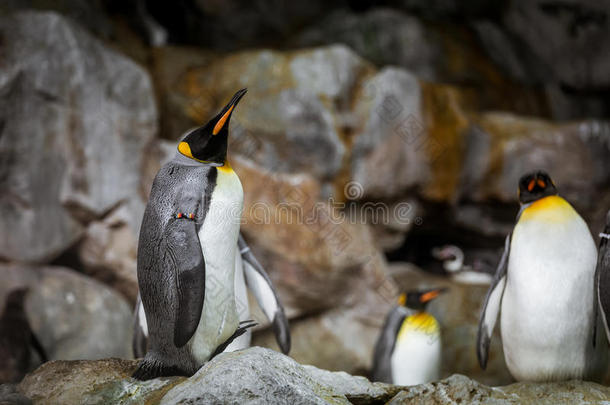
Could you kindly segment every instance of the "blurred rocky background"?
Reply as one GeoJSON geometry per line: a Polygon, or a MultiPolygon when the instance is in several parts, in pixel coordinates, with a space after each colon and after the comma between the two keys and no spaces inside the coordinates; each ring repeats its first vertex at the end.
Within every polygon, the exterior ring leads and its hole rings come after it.
{"type": "MultiPolygon", "coordinates": [[[[267,0],[179,0],[171,2],[100,0],[5,0],[0,3],[0,312],[6,317],[5,302],[11,290],[26,289],[20,317],[36,336],[50,360],[131,358],[132,307],[137,294],[136,257],[138,229],[152,181],[159,167],[175,153],[176,142],[187,129],[207,121],[239,88],[249,88],[231,123],[230,159],[245,189],[243,233],[275,283],[292,327],[292,357],[300,363],[367,376],[371,363],[372,349],[385,316],[403,289],[449,285],[450,291],[430,306],[443,328],[443,376],[460,373],[492,386],[510,383],[498,335],[493,341],[487,372],[478,367],[475,354],[476,324],[487,285],[460,282],[445,274],[440,260],[432,256],[432,248],[455,244],[465,254],[464,265],[476,272],[492,273],[518,210],[516,181],[526,170],[547,169],[561,192],[588,221],[594,236],[600,231],[610,200],[610,4],[591,0],[466,0],[309,1],[267,0]],[[296,206],[311,221],[296,221],[285,213],[285,205],[296,206]]],[[[28,339],[12,339],[6,326],[2,332],[4,356],[0,382],[17,381],[42,362],[28,339]]],[[[276,348],[272,332],[263,321],[254,335],[253,344],[276,348]]]]}

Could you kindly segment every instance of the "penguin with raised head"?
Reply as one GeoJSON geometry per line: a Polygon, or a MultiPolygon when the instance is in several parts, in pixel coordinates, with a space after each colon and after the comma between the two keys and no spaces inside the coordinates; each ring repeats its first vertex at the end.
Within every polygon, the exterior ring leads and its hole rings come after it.
{"type": "Polygon", "coordinates": [[[229,121],[236,105],[246,93],[245,89],[237,92],[225,107],[205,125],[190,132],[179,144],[175,157],[161,168],[154,180],[141,226],[137,258],[138,283],[149,336],[148,351],[133,375],[137,380],[172,375],[192,375],[206,362],[222,351],[237,337],[253,326],[252,322],[240,323],[236,309],[234,284],[235,264],[243,202],[243,190],[239,179],[227,160],[228,133],[229,121]]]}
{"type": "Polygon", "coordinates": [[[482,369],[486,366],[491,335],[501,309],[501,332],[505,361],[512,376],[519,381],[549,381],[573,379],[602,379],[605,372],[607,359],[607,344],[594,344],[596,330],[594,284],[597,251],[587,224],[565,199],[559,196],[555,185],[547,173],[539,171],[522,176],[519,182],[519,199],[521,206],[514,229],[506,238],[504,251],[481,313],[477,342],[477,355],[482,369]]]}
{"type": "MultiPolygon", "coordinates": [[[[610,260],[610,211],[608,211],[604,230],[599,235],[600,239],[599,246],[598,261],[596,269],[595,282],[595,292],[598,299],[598,305],[597,309],[604,327],[608,341],[610,341],[610,260]]],[[[607,344],[603,340],[601,344],[607,344]]]]}
{"type": "MultiPolygon", "coordinates": [[[[247,321],[250,317],[249,305],[246,287],[252,292],[258,304],[271,323],[278,345],[284,354],[289,354],[291,343],[290,331],[283,307],[274,288],[269,276],[253,254],[241,234],[238,241],[238,248],[235,261],[235,292],[236,304],[240,321],[247,321]]],[[[135,311],[135,317],[133,341],[133,351],[136,358],[145,356],[148,341],[148,327],[144,310],[141,301],[140,295],[138,295],[135,311]]],[[[251,336],[250,329],[242,335],[236,338],[224,351],[232,351],[246,348],[250,346],[251,336]]]]}
{"type": "Polygon", "coordinates": [[[402,385],[416,385],[440,379],[442,345],[439,322],[426,311],[426,305],[446,290],[437,288],[423,291],[414,291],[399,295],[398,305],[391,310],[386,319],[380,335],[375,346],[372,371],[371,376],[373,381],[402,385]]]}

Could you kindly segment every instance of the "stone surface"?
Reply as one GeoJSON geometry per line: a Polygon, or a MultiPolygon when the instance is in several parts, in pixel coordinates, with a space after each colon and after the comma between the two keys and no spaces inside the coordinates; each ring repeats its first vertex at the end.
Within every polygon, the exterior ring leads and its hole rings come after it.
{"type": "Polygon", "coordinates": [[[29,287],[29,292],[26,301],[26,313],[31,327],[46,351],[49,359],[94,359],[112,356],[131,357],[131,339],[132,317],[131,309],[123,297],[108,287],[87,277],[68,269],[54,266],[39,267],[24,265],[0,265],[0,277],[3,281],[0,296],[4,306],[4,294],[17,287],[29,287]]]}
{"type": "Polygon", "coordinates": [[[130,405],[149,403],[157,403],[166,391],[184,378],[178,377],[165,378],[142,382],[129,378],[137,366],[137,360],[125,360],[112,358],[94,361],[53,361],[46,363],[34,372],[24,378],[18,388],[21,393],[36,403],[45,404],[98,404],[119,403],[130,405]]]}
{"type": "Polygon", "coordinates": [[[0,196],[1,228],[12,232],[2,232],[0,239],[0,256],[6,259],[36,262],[51,260],[76,241],[82,234],[83,224],[104,214],[120,202],[125,202],[132,214],[130,224],[136,231],[144,205],[136,192],[139,185],[142,147],[154,136],[156,125],[156,112],[150,80],[146,72],[129,60],[106,48],[82,29],[57,14],[37,12],[22,12],[0,18],[0,33],[2,37],[3,70],[0,74],[2,136],[0,143],[2,182],[0,196]]]}
{"type": "Polygon", "coordinates": [[[386,68],[363,83],[363,97],[357,98],[356,114],[362,121],[355,136],[352,154],[352,179],[363,188],[361,198],[376,199],[400,195],[408,189],[422,184],[430,175],[426,148],[427,133],[423,123],[421,86],[416,77],[401,68],[386,68]]]}
{"type": "Polygon", "coordinates": [[[129,210],[124,206],[120,206],[100,221],[95,221],[89,224],[85,236],[77,248],[79,258],[85,273],[120,292],[131,304],[135,303],[138,291],[136,255],[137,251],[137,241],[133,232],[129,225],[129,210]]]}
{"type": "Polygon", "coordinates": [[[241,351],[221,354],[205,365],[192,378],[174,377],[162,378],[141,382],[128,377],[137,364],[134,360],[107,359],[94,361],[55,361],[47,363],[26,377],[18,387],[18,391],[36,403],[53,405],[70,403],[89,404],[121,403],[126,404],[234,404],[355,404],[368,405],[384,403],[393,404],[431,404],[476,403],[492,405],[517,404],[580,404],[603,403],[610,395],[610,388],[588,382],[572,381],[546,384],[522,383],[492,388],[458,374],[437,382],[409,387],[403,387],[371,382],[362,377],[355,377],[343,372],[331,372],[310,366],[303,366],[286,356],[271,350],[255,347],[241,351]]]}
{"type": "MultiPolygon", "coordinates": [[[[374,346],[384,321],[385,315],[391,308],[392,299],[385,296],[393,297],[392,284],[388,287],[389,291],[384,291],[383,283],[377,290],[372,290],[357,292],[352,302],[317,315],[291,321],[291,349],[290,356],[299,362],[335,371],[343,371],[359,375],[367,375],[371,367],[374,346]]],[[[253,333],[253,344],[272,348],[279,351],[274,335],[271,329],[253,333]]]]}
{"type": "MultiPolygon", "coordinates": [[[[192,67],[177,78],[177,85],[171,89],[169,99],[177,103],[174,108],[182,108],[182,116],[175,119],[184,121],[184,116],[188,117],[191,126],[205,123],[232,95],[239,87],[248,87],[248,94],[236,110],[231,123],[230,150],[252,159],[269,170],[285,173],[307,172],[322,180],[330,180],[338,174],[344,163],[349,129],[352,125],[350,112],[351,96],[362,76],[369,73],[373,67],[346,47],[337,45],[309,50],[290,52],[261,51],[243,52],[216,58],[203,66],[192,67]]],[[[188,127],[183,123],[173,126],[184,128],[188,127]]],[[[174,139],[182,134],[172,134],[174,139]]]]}
{"type": "Polygon", "coordinates": [[[335,207],[322,200],[320,185],[311,176],[305,175],[274,174],[246,159],[233,158],[233,167],[241,179],[244,189],[244,213],[242,229],[257,256],[269,273],[290,316],[302,315],[338,306],[348,301],[355,291],[363,291],[384,279],[385,263],[371,238],[371,234],[366,224],[351,221],[335,207]]]}
{"type": "Polygon", "coordinates": [[[604,198],[609,191],[604,185],[610,181],[610,123],[603,121],[590,120],[572,123],[556,124],[543,120],[519,117],[511,114],[489,113],[481,116],[477,123],[482,132],[478,141],[479,146],[487,144],[489,148],[484,159],[477,162],[480,179],[469,178],[472,173],[467,173],[461,180],[471,182],[471,187],[467,192],[468,198],[478,202],[493,199],[504,201],[516,201],[517,195],[515,188],[519,178],[525,172],[540,169],[546,170],[551,176],[561,195],[573,204],[585,217],[596,222],[603,223],[603,216],[598,218],[591,215],[600,210],[599,205],[604,205],[604,198]]]}
{"type": "Polygon", "coordinates": [[[342,43],[347,45],[361,56],[379,66],[394,65],[403,67],[411,71],[419,77],[430,80],[437,76],[435,69],[439,64],[441,51],[439,44],[434,42],[427,27],[417,18],[392,9],[384,8],[374,8],[364,13],[356,13],[343,9],[334,12],[322,19],[316,24],[305,29],[294,41],[297,46],[321,46],[331,43],[342,43]]]}

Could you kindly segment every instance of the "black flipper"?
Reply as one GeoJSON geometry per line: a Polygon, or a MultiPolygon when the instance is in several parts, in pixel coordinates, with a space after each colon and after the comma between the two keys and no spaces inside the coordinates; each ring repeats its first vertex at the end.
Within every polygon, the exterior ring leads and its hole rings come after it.
{"type": "Polygon", "coordinates": [[[228,346],[230,344],[238,337],[244,334],[248,329],[257,325],[257,323],[253,320],[247,320],[240,322],[238,327],[232,336],[231,336],[223,343],[219,346],[215,350],[210,357],[210,360],[216,356],[224,351],[228,346]]]}
{"type": "Polygon", "coordinates": [[[282,308],[282,310],[276,312],[275,316],[272,323],[272,327],[278,344],[280,348],[284,354],[288,354],[290,350],[291,346],[291,337],[287,319],[282,308]]]}
{"type": "Polygon", "coordinates": [[[238,245],[244,264],[244,271],[245,279],[249,289],[254,295],[259,305],[265,314],[272,323],[277,343],[284,354],[288,354],[291,347],[291,338],[289,325],[282,305],[274,288],[270,278],[249,248],[241,234],[239,235],[238,245]],[[272,295],[272,299],[266,299],[270,297],[272,295]]]}
{"type": "Polygon", "coordinates": [[[511,233],[506,238],[504,251],[497,268],[496,273],[486,297],[481,313],[478,329],[477,338],[477,356],[481,368],[485,369],[487,364],[488,354],[491,338],[500,309],[504,290],[506,282],[506,277],[510,247],[511,233]]]}
{"type": "Polygon", "coordinates": [[[391,358],[395,345],[398,332],[404,320],[409,314],[408,310],[401,306],[395,306],[387,316],[380,334],[375,345],[372,370],[371,375],[371,381],[389,383],[393,383],[391,362],[391,358]]]}
{"type": "Polygon", "coordinates": [[[171,218],[166,229],[167,252],[171,257],[171,261],[174,266],[174,273],[177,292],[177,305],[175,309],[174,345],[179,348],[185,345],[195,333],[200,320],[203,307],[205,292],[205,264],[196,227],[195,221],[185,218],[171,218]]]}
{"type": "Polygon", "coordinates": [[[608,341],[610,341],[610,253],[610,210],[607,216],[604,232],[599,236],[601,237],[599,246],[598,259],[595,276],[595,313],[593,339],[594,346],[596,345],[597,325],[598,316],[601,314],[602,320],[608,341]]]}

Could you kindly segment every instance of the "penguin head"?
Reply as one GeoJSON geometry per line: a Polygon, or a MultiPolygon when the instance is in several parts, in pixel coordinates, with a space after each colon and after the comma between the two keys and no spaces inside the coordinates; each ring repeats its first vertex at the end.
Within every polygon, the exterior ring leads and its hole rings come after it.
{"type": "Polygon", "coordinates": [[[556,187],[548,174],[543,171],[536,171],[522,176],[519,182],[519,199],[521,204],[526,204],[537,200],[541,198],[558,194],[556,187]]]}
{"type": "Polygon", "coordinates": [[[188,133],[178,145],[178,151],[183,155],[196,161],[217,166],[222,166],[225,164],[228,144],[228,129],[231,116],[235,107],[248,90],[242,89],[236,92],[227,105],[214,117],[206,124],[188,133]]]}
{"type": "Polygon", "coordinates": [[[416,310],[424,310],[428,303],[439,296],[439,295],[447,290],[447,288],[434,288],[434,289],[411,291],[404,293],[399,296],[399,304],[408,308],[416,310]]]}

